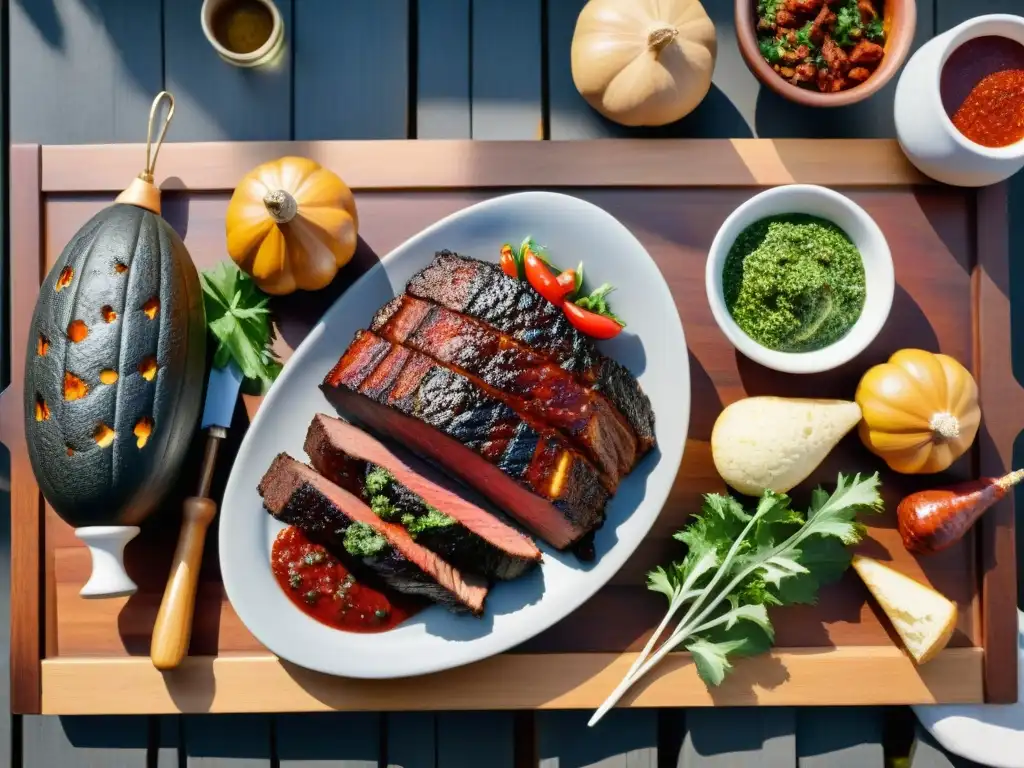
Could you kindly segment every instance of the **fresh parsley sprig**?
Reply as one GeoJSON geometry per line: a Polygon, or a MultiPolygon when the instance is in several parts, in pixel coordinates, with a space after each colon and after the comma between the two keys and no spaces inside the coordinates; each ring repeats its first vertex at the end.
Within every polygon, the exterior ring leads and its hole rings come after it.
{"type": "Polygon", "coordinates": [[[791,508],[789,496],[766,490],[752,515],[734,497],[717,494],[706,494],[702,510],[675,538],[687,544],[689,550],[683,560],[648,573],[648,589],[664,594],[669,600],[668,612],[618,687],[594,714],[588,725],[595,725],[629,688],[673,650],[683,647],[692,654],[698,674],[706,684],[718,686],[732,667],[730,657],[755,655],[767,651],[775,638],[767,607],[816,602],[819,586],[837,580],[851,563],[849,546],[860,541],[864,529],[855,517],[861,512],[877,512],[883,509],[877,473],[869,477],[839,475],[835,491],[830,495],[820,487],[813,492],[807,516],[791,508]],[[681,611],[682,617],[656,651],[655,645],[681,611]]]}
{"type": "Polygon", "coordinates": [[[270,348],[273,336],[268,305],[269,297],[260,290],[252,279],[231,262],[222,261],[216,266],[200,274],[204,295],[204,302],[208,329],[218,342],[213,361],[214,367],[223,368],[232,360],[237,364],[244,377],[264,388],[270,385],[281,371],[282,365],[276,358],[270,348]]]}

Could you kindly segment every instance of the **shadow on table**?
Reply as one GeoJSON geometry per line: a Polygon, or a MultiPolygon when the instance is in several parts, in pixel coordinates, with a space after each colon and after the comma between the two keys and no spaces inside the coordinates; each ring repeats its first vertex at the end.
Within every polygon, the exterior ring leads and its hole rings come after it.
{"type": "MultiPolygon", "coordinates": [[[[120,750],[131,750],[135,753],[144,752],[149,748],[150,730],[147,723],[140,723],[144,718],[134,715],[117,715],[98,718],[87,716],[60,716],[59,721],[68,742],[76,748],[83,748],[115,751],[120,750]]],[[[107,753],[106,758],[112,758],[113,754],[107,753]]]]}
{"type": "MultiPolygon", "coordinates": [[[[688,440],[710,441],[714,425],[723,409],[723,403],[712,378],[703,365],[690,349],[688,352],[688,358],[690,381],[690,420],[687,436],[688,440]]],[[[687,460],[687,455],[684,451],[684,464],[687,460]]]]}
{"type": "Polygon", "coordinates": [[[587,112],[587,119],[601,125],[596,135],[610,138],[694,138],[709,139],[714,138],[729,139],[754,137],[750,127],[740,112],[726,94],[712,83],[709,93],[694,111],[682,119],[668,125],[649,127],[645,126],[635,127],[624,126],[607,119],[595,111],[587,112]]]}
{"type": "MultiPolygon", "coordinates": [[[[82,10],[88,17],[89,26],[97,29],[96,34],[115,54],[120,63],[117,74],[132,81],[128,88],[143,94],[155,93],[164,85],[160,52],[153,53],[154,44],[166,46],[167,40],[180,33],[181,23],[172,31],[165,30],[163,3],[115,2],[108,0],[80,0],[70,4],[57,0],[14,0],[45,46],[64,57],[73,57],[76,46],[83,39],[79,30],[71,33],[71,26],[80,19],[82,10]],[[81,9],[70,9],[69,5],[78,5],[81,9]]],[[[175,8],[175,18],[179,13],[194,14],[189,37],[174,39],[177,46],[189,46],[177,61],[185,63],[175,71],[175,93],[186,92],[198,104],[205,119],[218,123],[225,135],[237,134],[246,123],[231,119],[237,112],[223,108],[224,91],[208,85],[210,76],[217,82],[234,79],[248,95],[266,88],[280,88],[281,73],[269,67],[211,73],[208,64],[218,60],[214,51],[198,33],[200,2],[192,2],[180,11],[175,8]]],[[[292,46],[292,28],[289,4],[281,9],[285,16],[285,51],[292,46]]]]}
{"type": "MultiPolygon", "coordinates": [[[[964,205],[963,191],[939,186],[919,186],[913,188],[913,194],[922,214],[936,237],[941,241],[943,246],[965,273],[970,273],[977,257],[976,250],[975,214],[970,203],[964,205]]],[[[1004,294],[1008,296],[1008,287],[1001,280],[997,285],[1004,294]]],[[[894,255],[898,258],[898,247],[893,247],[894,255]]]]}
{"type": "MultiPolygon", "coordinates": [[[[755,108],[755,125],[758,136],[762,138],[806,138],[810,139],[867,138],[890,138],[896,134],[892,111],[893,95],[889,92],[896,87],[894,81],[873,97],[857,104],[834,108],[806,107],[787,100],[764,87],[760,89],[755,108]]],[[[838,158],[837,162],[853,161],[853,158],[838,158]]]]}
{"type": "MultiPolygon", "coordinates": [[[[320,291],[300,291],[284,296],[272,297],[270,304],[280,338],[295,350],[340,296],[359,278],[380,262],[380,257],[363,238],[359,237],[356,251],[351,261],[340,270],[330,285],[320,291]]],[[[343,350],[350,340],[339,340],[339,350],[343,350]]],[[[367,317],[365,324],[369,325],[371,318],[367,317]]]]}

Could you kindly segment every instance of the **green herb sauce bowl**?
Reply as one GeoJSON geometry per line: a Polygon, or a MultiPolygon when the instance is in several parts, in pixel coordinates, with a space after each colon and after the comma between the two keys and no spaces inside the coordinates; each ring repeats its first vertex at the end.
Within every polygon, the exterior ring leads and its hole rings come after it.
{"type": "Polygon", "coordinates": [[[793,184],[768,189],[749,199],[730,214],[717,233],[711,246],[706,263],[706,293],[717,325],[739,352],[763,366],[786,373],[807,374],[830,370],[848,362],[861,353],[875,339],[887,320],[891,309],[895,287],[894,269],[890,248],[880,228],[866,211],[846,196],[822,186],[793,184]],[[844,335],[829,345],[812,351],[786,352],[769,348],[748,335],[735,321],[726,303],[723,281],[723,275],[728,255],[740,235],[751,225],[763,219],[793,214],[803,214],[827,220],[843,230],[860,253],[864,269],[865,293],[864,305],[856,321],[844,335]]]}

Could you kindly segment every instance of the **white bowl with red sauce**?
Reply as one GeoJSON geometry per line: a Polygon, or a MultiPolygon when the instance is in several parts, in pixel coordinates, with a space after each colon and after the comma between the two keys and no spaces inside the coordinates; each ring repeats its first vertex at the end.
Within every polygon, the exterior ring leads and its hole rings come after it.
{"type": "Polygon", "coordinates": [[[926,43],[910,58],[898,82],[895,99],[895,123],[899,142],[908,159],[924,174],[946,184],[968,187],[986,186],[1008,178],[1024,167],[1024,17],[1006,14],[990,14],[971,19],[926,43]]]}

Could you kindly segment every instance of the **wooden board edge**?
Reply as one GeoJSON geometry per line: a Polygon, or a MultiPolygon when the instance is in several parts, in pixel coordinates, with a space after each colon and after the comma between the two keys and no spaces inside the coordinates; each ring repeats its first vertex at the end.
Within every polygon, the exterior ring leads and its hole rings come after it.
{"type": "MultiPolygon", "coordinates": [[[[354,190],[393,189],[533,188],[595,186],[687,187],[770,186],[797,182],[839,186],[883,186],[932,183],[908,162],[895,140],[807,140],[725,139],[657,140],[603,139],[565,142],[440,140],[247,142],[169,143],[162,146],[156,175],[162,190],[232,190],[246,172],[261,163],[289,154],[303,155],[337,171],[354,190]],[[857,157],[854,163],[835,162],[837,157],[857,157]]],[[[142,144],[56,146],[43,146],[42,190],[48,193],[118,192],[141,170],[145,153],[142,144]]]]}
{"type": "MultiPolygon", "coordinates": [[[[188,657],[177,670],[165,674],[155,669],[148,658],[52,658],[42,662],[42,710],[45,715],[206,712],[381,711],[501,709],[590,709],[599,706],[632,664],[636,653],[620,654],[503,654],[473,665],[421,678],[389,680],[357,680],[334,678],[291,665],[271,655],[250,656],[188,657]]],[[[734,673],[712,693],[699,678],[689,654],[670,654],[659,668],[623,699],[622,705],[634,707],[662,707],[834,705],[895,705],[948,703],[980,703],[983,699],[982,650],[975,647],[947,649],[921,668],[895,646],[782,649],[736,662],[734,673]]]]}
{"type": "Polygon", "coordinates": [[[11,383],[4,392],[0,408],[3,440],[11,454],[11,627],[10,632],[11,706],[14,714],[39,714],[41,704],[42,608],[42,501],[31,467],[25,442],[23,415],[24,341],[28,338],[35,300],[39,290],[42,246],[41,148],[37,145],[19,145],[10,149],[10,319],[11,383]]]}
{"type": "MultiPolygon", "coordinates": [[[[984,424],[978,438],[979,471],[983,475],[998,476],[1012,469],[1014,443],[1024,426],[1024,392],[1012,371],[1009,273],[1008,186],[1004,183],[977,191],[977,264],[974,276],[975,330],[975,371],[978,378],[984,424]]],[[[990,703],[1012,703],[1018,700],[1017,680],[1018,644],[1014,500],[1012,493],[981,518],[979,536],[982,599],[981,604],[984,659],[985,700],[990,703]]]]}

